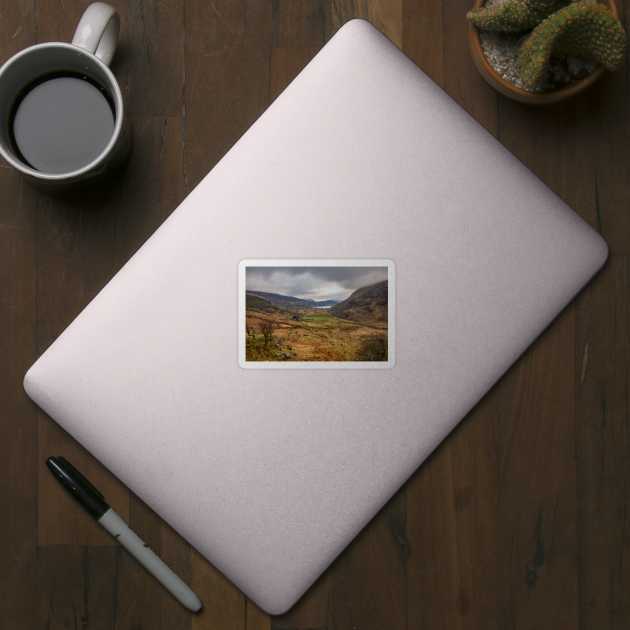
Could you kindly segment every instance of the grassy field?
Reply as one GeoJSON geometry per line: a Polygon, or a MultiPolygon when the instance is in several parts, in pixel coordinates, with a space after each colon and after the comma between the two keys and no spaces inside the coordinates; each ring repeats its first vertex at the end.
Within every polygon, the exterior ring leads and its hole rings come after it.
{"type": "MultiPolygon", "coordinates": [[[[246,361],[355,361],[359,350],[365,343],[367,338],[377,334],[387,336],[387,324],[365,324],[343,320],[324,314],[319,310],[302,312],[299,321],[293,321],[289,315],[274,315],[253,311],[246,311],[246,361]]],[[[379,360],[387,360],[386,356],[379,360]]]]}

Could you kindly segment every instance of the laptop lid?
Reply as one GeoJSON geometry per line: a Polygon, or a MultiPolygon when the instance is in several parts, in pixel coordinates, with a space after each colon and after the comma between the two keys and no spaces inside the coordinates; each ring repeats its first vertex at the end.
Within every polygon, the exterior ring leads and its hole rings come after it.
{"type": "Polygon", "coordinates": [[[24,376],[28,395],[265,611],[276,615],[289,609],[443,439],[602,266],[609,250],[596,232],[389,41],[365,21],[348,22],[24,376]],[[359,353],[368,338],[380,338],[381,352],[374,361],[359,353]],[[308,302],[293,309],[275,295],[308,302]],[[267,345],[261,327],[273,321],[267,345]]]}

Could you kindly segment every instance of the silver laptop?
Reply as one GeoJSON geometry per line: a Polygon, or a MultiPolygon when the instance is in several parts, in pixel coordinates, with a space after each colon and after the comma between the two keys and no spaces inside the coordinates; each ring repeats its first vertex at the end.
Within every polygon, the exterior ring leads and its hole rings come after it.
{"type": "Polygon", "coordinates": [[[369,23],[357,19],[347,23],[25,375],[25,387],[30,397],[263,609],[275,615],[290,608],[444,438],[603,265],[608,253],[606,241],[369,23]]]}

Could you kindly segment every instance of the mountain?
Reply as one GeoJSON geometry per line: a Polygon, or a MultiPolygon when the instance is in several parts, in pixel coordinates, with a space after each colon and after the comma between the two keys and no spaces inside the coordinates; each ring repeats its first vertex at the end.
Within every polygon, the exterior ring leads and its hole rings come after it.
{"type": "Polygon", "coordinates": [[[246,291],[247,294],[259,297],[277,307],[290,310],[296,310],[306,308],[312,308],[313,304],[312,302],[298,298],[278,294],[255,291],[246,291]]]}
{"type": "Polygon", "coordinates": [[[275,306],[268,301],[250,293],[246,293],[246,311],[255,311],[272,315],[281,315],[287,312],[283,309],[275,306]]]}
{"type": "Polygon", "coordinates": [[[360,322],[387,322],[388,318],[388,281],[386,280],[381,282],[361,288],[352,293],[347,299],[331,307],[328,312],[340,318],[360,322]]]}
{"type": "Polygon", "coordinates": [[[304,299],[272,293],[256,291],[246,291],[247,295],[257,296],[277,307],[290,310],[296,310],[321,306],[326,306],[338,303],[338,301],[331,300],[323,301],[316,301],[309,299],[304,299]]]}

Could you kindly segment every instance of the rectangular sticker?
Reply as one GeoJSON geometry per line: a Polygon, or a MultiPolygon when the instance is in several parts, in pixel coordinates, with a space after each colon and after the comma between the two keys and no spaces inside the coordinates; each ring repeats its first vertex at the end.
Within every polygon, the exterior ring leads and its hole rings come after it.
{"type": "Polygon", "coordinates": [[[241,260],[238,271],[238,298],[239,330],[238,349],[240,366],[248,369],[389,368],[394,365],[395,342],[395,264],[389,259],[264,260],[241,260]]]}

